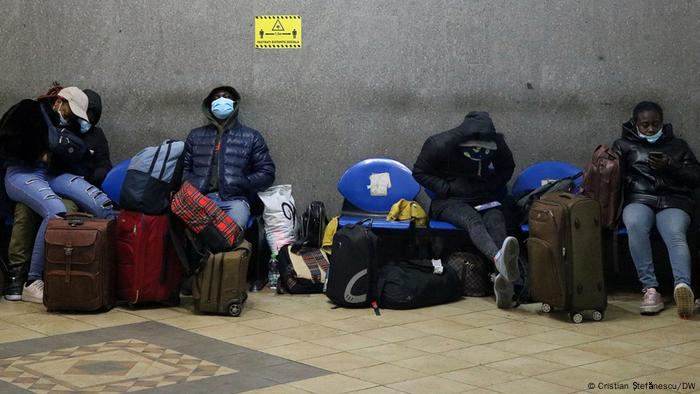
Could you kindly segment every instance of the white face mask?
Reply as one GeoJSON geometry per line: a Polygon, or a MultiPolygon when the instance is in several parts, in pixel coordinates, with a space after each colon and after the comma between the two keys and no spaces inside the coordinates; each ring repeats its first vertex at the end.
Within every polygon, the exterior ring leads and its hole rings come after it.
{"type": "Polygon", "coordinates": [[[645,135],[639,131],[638,127],[637,126],[637,131],[640,138],[646,139],[649,143],[654,143],[660,139],[663,134],[663,127],[658,130],[655,134],[648,136],[650,135],[645,135]]]}

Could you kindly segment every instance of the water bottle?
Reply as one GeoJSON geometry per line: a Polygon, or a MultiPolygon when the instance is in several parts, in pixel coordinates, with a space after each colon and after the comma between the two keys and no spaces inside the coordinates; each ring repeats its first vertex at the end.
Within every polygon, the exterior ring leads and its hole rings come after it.
{"type": "Polygon", "coordinates": [[[271,289],[276,290],[278,285],[279,275],[278,264],[276,259],[276,255],[272,255],[269,264],[268,281],[271,289]]]}

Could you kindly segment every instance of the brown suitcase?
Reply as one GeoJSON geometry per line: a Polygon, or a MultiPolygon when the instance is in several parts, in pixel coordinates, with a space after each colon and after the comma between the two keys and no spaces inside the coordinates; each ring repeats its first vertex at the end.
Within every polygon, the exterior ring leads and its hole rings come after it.
{"type": "Polygon", "coordinates": [[[251,244],[244,239],[233,251],[213,254],[209,255],[208,259],[193,281],[192,293],[195,313],[205,313],[228,314],[232,316],[239,316],[242,311],[243,305],[247,297],[247,275],[248,265],[251,253],[251,244]]]}
{"type": "Polygon", "coordinates": [[[115,259],[116,241],[115,220],[97,219],[88,214],[74,213],[62,218],[49,220],[45,238],[45,254],[46,258],[44,279],[45,284],[43,301],[48,310],[93,311],[102,309],[109,310],[114,306],[116,300],[115,293],[115,282],[116,274],[115,259]]]}
{"type": "Polygon", "coordinates": [[[607,304],[607,298],[604,284],[601,241],[600,206],[596,201],[586,197],[569,193],[550,193],[533,202],[529,215],[530,235],[527,242],[528,250],[530,284],[530,292],[532,299],[543,303],[542,310],[547,313],[554,307],[566,309],[574,323],[582,323],[584,310],[593,310],[593,320],[602,320],[607,304]]]}

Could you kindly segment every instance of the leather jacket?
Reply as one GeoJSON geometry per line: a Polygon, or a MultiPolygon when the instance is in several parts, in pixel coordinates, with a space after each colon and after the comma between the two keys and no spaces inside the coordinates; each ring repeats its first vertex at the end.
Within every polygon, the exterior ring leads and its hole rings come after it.
{"type": "Polygon", "coordinates": [[[630,121],[622,125],[622,136],[614,142],[613,149],[620,155],[624,178],[624,185],[625,205],[632,203],[641,203],[658,210],[670,208],[680,208],[692,216],[694,208],[694,191],[700,184],[700,165],[687,143],[679,138],[675,138],[671,124],[664,124],[663,129],[663,136],[654,143],[650,143],[645,139],[639,136],[634,125],[630,121]],[[661,152],[669,156],[671,160],[670,167],[662,171],[653,170],[648,163],[650,152],[661,152]]]}

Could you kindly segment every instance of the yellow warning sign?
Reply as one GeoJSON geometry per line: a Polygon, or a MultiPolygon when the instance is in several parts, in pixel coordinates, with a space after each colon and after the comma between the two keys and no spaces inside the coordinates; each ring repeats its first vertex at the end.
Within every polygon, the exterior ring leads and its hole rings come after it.
{"type": "Polygon", "coordinates": [[[273,48],[277,49],[292,48],[301,48],[302,42],[302,27],[301,16],[297,15],[266,15],[255,17],[255,48],[273,48]]]}

